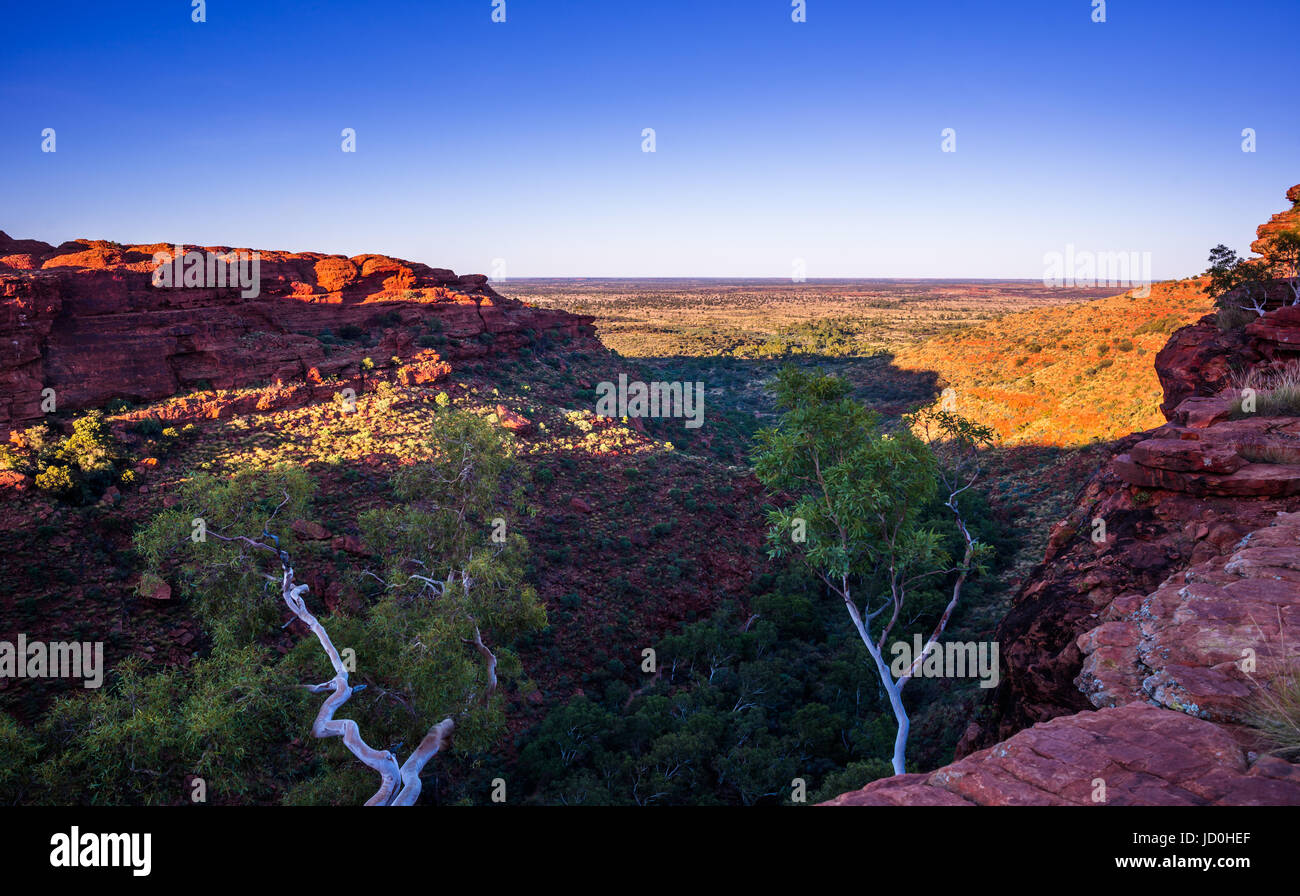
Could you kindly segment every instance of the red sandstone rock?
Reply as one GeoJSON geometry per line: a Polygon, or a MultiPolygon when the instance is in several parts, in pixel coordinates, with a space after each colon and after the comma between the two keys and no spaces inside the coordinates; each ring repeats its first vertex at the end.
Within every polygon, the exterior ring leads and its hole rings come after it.
{"type": "Polygon", "coordinates": [[[353,535],[335,536],[332,541],[332,546],[335,551],[341,551],[358,556],[369,556],[372,552],[360,539],[353,535]]]}
{"type": "Polygon", "coordinates": [[[1220,332],[1211,314],[1191,326],[1177,330],[1155,358],[1155,368],[1164,393],[1161,409],[1167,419],[1173,419],[1174,410],[1191,397],[1212,398],[1229,385],[1233,375],[1233,360],[1248,352],[1245,334],[1238,331],[1220,332]]]}
{"type": "Polygon", "coordinates": [[[30,477],[17,471],[9,470],[0,471],[0,500],[17,494],[29,488],[32,481],[30,477]]]}
{"type": "Polygon", "coordinates": [[[1201,471],[1219,473],[1233,473],[1246,464],[1231,445],[1208,443],[1199,440],[1177,439],[1147,439],[1135,445],[1130,452],[1133,461],[1144,466],[1176,471],[1201,471]]]}
{"type": "Polygon", "coordinates": [[[1269,312],[1247,325],[1245,331],[1247,336],[1269,343],[1272,350],[1265,353],[1271,358],[1279,348],[1300,353],[1300,306],[1285,306],[1269,312]]]}
{"type": "Polygon", "coordinates": [[[593,506],[583,498],[575,496],[570,500],[570,505],[573,509],[583,513],[590,513],[594,512],[593,506]]]}
{"type": "Polygon", "coordinates": [[[524,416],[508,409],[503,405],[498,404],[495,409],[497,418],[502,427],[513,432],[525,432],[532,428],[531,422],[524,416]]]}
{"type": "Polygon", "coordinates": [[[1300,183],[1289,189],[1286,194],[1287,199],[1293,203],[1291,208],[1273,215],[1271,219],[1257,228],[1257,239],[1251,245],[1251,251],[1257,254],[1264,255],[1267,251],[1269,241],[1285,231],[1300,234],[1300,183]]]}
{"type": "Polygon", "coordinates": [[[311,253],[259,252],[260,295],[245,299],[238,287],[162,288],[153,286],[154,252],[173,253],[169,245],[119,247],[103,241],[73,241],[56,248],[37,241],[14,240],[0,232],[0,337],[9,348],[0,360],[0,434],[39,418],[42,389],[54,388],[61,410],[99,406],[116,397],[148,402],[207,386],[226,390],[264,383],[321,383],[330,377],[354,377],[364,356],[411,361],[398,375],[406,385],[430,382],[447,374],[447,360],[515,351],[543,332],[570,338],[592,336],[591,317],[534,308],[496,294],[481,275],[457,276],[450,271],[376,255],[348,258],[311,253]],[[436,318],[447,341],[437,353],[423,351],[409,334],[421,332],[436,318]],[[336,340],[351,329],[366,334],[385,334],[378,348],[336,340]],[[330,351],[318,337],[327,330],[337,338],[330,351]],[[493,333],[490,347],[476,337],[493,333]]]}
{"type": "Polygon", "coordinates": [[[1248,534],[1219,555],[1174,576],[1139,603],[1129,602],[1116,618],[1080,636],[1077,643],[1086,657],[1077,682],[1096,706],[1115,706],[1143,698],[1167,707],[1217,721],[1243,722],[1251,712],[1250,699],[1259,687],[1266,689],[1293,663],[1288,647],[1300,641],[1300,513],[1280,514],[1270,525],[1248,534]]]}
{"type": "Polygon", "coordinates": [[[330,534],[326,528],[320,524],[312,521],[302,520],[296,520],[291,524],[290,529],[301,538],[308,540],[325,540],[330,538],[330,534]]]}
{"type": "Polygon", "coordinates": [[[829,801],[826,805],[1252,805],[1300,805],[1300,767],[1268,756],[1251,763],[1245,751],[1224,727],[1183,714],[1136,703],[1118,708],[1076,714],[1036,725],[991,748],[984,749],[930,774],[914,774],[883,779],[829,801]]]}
{"type": "Polygon", "coordinates": [[[1300,494],[1300,467],[1271,464],[1247,464],[1232,474],[1225,475],[1186,473],[1144,466],[1134,462],[1130,455],[1124,454],[1114,459],[1113,466],[1116,473],[1127,483],[1134,486],[1184,492],[1194,495],[1248,497],[1271,496],[1280,497],[1300,494]]]}

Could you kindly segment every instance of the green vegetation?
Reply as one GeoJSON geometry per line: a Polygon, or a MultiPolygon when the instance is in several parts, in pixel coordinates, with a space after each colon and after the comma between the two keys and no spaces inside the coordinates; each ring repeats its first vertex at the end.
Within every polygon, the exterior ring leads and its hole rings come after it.
{"type": "Polygon", "coordinates": [[[907,644],[909,628],[929,646],[939,640],[957,603],[966,578],[979,568],[990,552],[970,535],[958,498],[972,486],[979,474],[978,453],[991,443],[991,432],[948,412],[937,411],[911,418],[897,433],[879,433],[879,416],[852,400],[848,383],[837,377],[805,373],[792,367],[783,370],[777,382],[778,403],[785,412],[778,426],[760,432],[755,459],[755,474],[773,495],[793,495],[793,503],[770,510],[769,554],[774,557],[796,556],[843,602],[887,694],[898,726],[893,752],[894,773],[903,775],[910,720],[901,698],[901,689],[913,676],[915,666],[899,669],[885,660],[890,636],[907,644]],[[960,561],[953,558],[940,527],[926,524],[925,511],[938,498],[952,514],[965,546],[960,561]],[[933,433],[943,457],[911,430],[933,433]],[[915,625],[919,616],[927,620],[924,628],[915,625]]]}
{"type": "MultiPolygon", "coordinates": [[[[285,634],[277,548],[306,574],[329,564],[328,547],[298,539],[289,523],[310,518],[316,483],[300,468],[284,465],[262,470],[245,469],[228,478],[201,473],[185,481],[173,506],[158,513],[136,533],[135,546],[150,579],[171,581],[201,624],[212,650],[183,669],[148,670],[137,659],[118,664],[104,689],[60,697],[31,732],[0,716],[0,757],[25,756],[30,775],[20,794],[11,778],[0,773],[0,794],[34,802],[184,804],[194,775],[202,779],[210,802],[361,803],[379,786],[376,777],[335,740],[315,741],[309,731],[324,698],[303,688],[333,675],[318,641],[308,633],[285,634]]],[[[394,510],[375,509],[359,520],[363,536],[379,547],[386,579],[352,564],[346,581],[358,597],[356,605],[318,614],[337,646],[353,657],[360,686],[344,712],[359,724],[364,738],[381,749],[415,744],[444,716],[457,719],[452,755],[478,755],[498,742],[505,724],[501,697],[489,698],[488,669],[474,642],[480,636],[497,654],[496,676],[508,683],[521,674],[511,641],[546,624],[545,612],[523,576],[527,545],[518,533],[494,540],[493,518],[514,473],[512,453],[493,427],[477,416],[451,411],[440,414],[428,435],[431,462],[407,467],[390,482],[394,510]]],[[[80,457],[92,453],[84,438],[73,444],[80,457]]]]}
{"type": "Polygon", "coordinates": [[[128,459],[117,440],[109,430],[102,411],[90,411],[74,421],[71,434],[58,439],[44,423],[12,434],[8,445],[0,446],[0,469],[11,469],[34,476],[36,486],[72,503],[88,503],[98,499],[107,487],[119,480],[128,459]]]}
{"type": "Polygon", "coordinates": [[[1294,362],[1277,371],[1253,368],[1243,377],[1239,377],[1235,383],[1236,390],[1240,393],[1251,392],[1253,396],[1243,394],[1233,402],[1232,416],[1239,419],[1250,416],[1300,416],[1300,363],[1294,362]]]}
{"type": "Polygon", "coordinates": [[[1300,301],[1300,233],[1285,230],[1269,239],[1264,248],[1264,254],[1256,258],[1244,259],[1224,244],[1217,245],[1210,252],[1206,293],[1215,300],[1217,322],[1222,330],[1237,329],[1281,304],[1295,304],[1300,301]]]}
{"type": "Polygon", "coordinates": [[[804,778],[810,799],[826,798],[890,773],[889,764],[877,757],[887,752],[893,735],[871,672],[857,655],[864,652],[840,632],[798,577],[788,576],[783,585],[795,591],[764,594],[754,600],[750,621],[730,605],[656,647],[658,675],[646,675],[647,683],[635,694],[621,679],[610,682],[600,696],[575,698],[551,712],[541,724],[521,738],[522,750],[518,768],[536,802],[607,805],[748,805],[791,801],[793,779],[804,778]]]}

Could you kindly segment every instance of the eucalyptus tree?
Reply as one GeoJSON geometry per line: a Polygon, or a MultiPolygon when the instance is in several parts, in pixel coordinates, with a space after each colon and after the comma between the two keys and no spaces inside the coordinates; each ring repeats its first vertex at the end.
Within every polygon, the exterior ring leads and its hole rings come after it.
{"type": "Polygon", "coordinates": [[[897,433],[881,432],[878,415],[853,399],[845,379],[786,367],[777,377],[776,396],[783,413],[777,425],[759,432],[755,456],[755,475],[781,503],[769,511],[769,553],[773,558],[793,556],[805,563],[844,605],[853,626],[871,658],[898,726],[891,761],[895,775],[904,773],[910,719],[902,698],[903,688],[937,646],[961,598],[963,586],[989,552],[970,533],[960,499],[980,478],[980,451],[991,443],[991,431],[948,411],[932,409],[907,417],[897,433]],[[942,585],[949,595],[920,652],[908,663],[888,663],[885,657],[889,637],[925,610],[923,591],[933,592],[942,585]],[[962,545],[959,559],[944,547],[948,537],[924,518],[937,499],[955,523],[962,545]]]}
{"type": "MultiPolygon", "coordinates": [[[[545,627],[546,614],[533,589],[524,582],[526,541],[506,527],[509,482],[514,464],[507,438],[479,416],[446,409],[432,419],[427,439],[429,461],[404,467],[393,478],[384,500],[358,517],[361,539],[374,560],[353,570],[352,583],[366,597],[359,611],[336,610],[327,618],[309,606],[309,587],[298,579],[298,568],[324,562],[323,549],[297,537],[290,523],[307,518],[315,483],[299,467],[245,470],[225,479],[202,473],[185,484],[174,507],[160,512],[135,538],[152,576],[168,575],[194,605],[213,641],[213,653],[238,650],[298,621],[314,636],[315,654],[302,642],[282,661],[303,678],[320,675],[322,653],[329,675],[301,685],[308,693],[325,695],[309,728],[316,738],[339,738],[351,755],[380,776],[380,784],[366,805],[410,805],[420,796],[422,768],[452,742],[467,753],[488,749],[503,730],[504,716],[497,690],[499,679],[520,674],[519,662],[508,646],[518,635],[545,627]],[[367,741],[356,718],[338,718],[339,711],[369,685],[366,699],[349,707],[371,732],[367,741]],[[415,745],[399,765],[396,751],[406,744],[415,745]],[[358,668],[364,670],[364,683],[352,683],[358,668]]],[[[362,785],[338,764],[313,785],[315,799],[346,800],[362,785]]]]}

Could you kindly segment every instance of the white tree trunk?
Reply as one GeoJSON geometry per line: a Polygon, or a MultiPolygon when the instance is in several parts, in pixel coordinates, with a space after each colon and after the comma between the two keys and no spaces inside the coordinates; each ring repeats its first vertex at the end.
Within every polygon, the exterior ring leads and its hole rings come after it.
{"type": "MultiPolygon", "coordinates": [[[[366,802],[365,806],[414,805],[421,791],[420,775],[424,767],[446,744],[456,724],[450,716],[434,726],[400,768],[392,752],[377,750],[366,744],[355,721],[348,719],[336,720],[333,716],[355,691],[349,683],[347,671],[325,628],[307,608],[302,598],[309,586],[293,584],[293,569],[285,564],[281,592],[290,611],[317,636],[335,671],[335,677],[328,682],[306,687],[314,693],[332,692],[322,706],[312,727],[312,734],[318,738],[341,736],[346,747],[362,762],[380,774],[381,784],[377,792],[366,802]]],[[[476,646],[489,657],[489,686],[484,696],[489,698],[495,685],[495,658],[482,643],[476,630],[476,646]]]]}

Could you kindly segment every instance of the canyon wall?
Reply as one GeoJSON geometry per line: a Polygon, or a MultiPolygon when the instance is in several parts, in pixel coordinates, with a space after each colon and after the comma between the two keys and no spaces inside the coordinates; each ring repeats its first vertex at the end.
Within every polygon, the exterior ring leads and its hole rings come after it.
{"type": "MultiPolygon", "coordinates": [[[[104,241],[76,240],[55,247],[35,240],[15,240],[0,232],[0,399],[0,435],[40,420],[46,389],[52,389],[58,411],[96,407],[116,398],[143,403],[197,390],[267,387],[292,391],[365,377],[360,362],[369,357],[380,375],[422,382],[445,375],[448,360],[515,352],[538,340],[592,338],[592,317],[534,308],[495,293],[483,275],[456,276],[452,271],[378,255],[354,256],[258,251],[258,294],[245,296],[239,286],[155,286],[154,273],[176,250],[168,244],[125,246],[104,241]]],[[[223,247],[197,247],[201,253],[251,252],[223,247]]]]}

